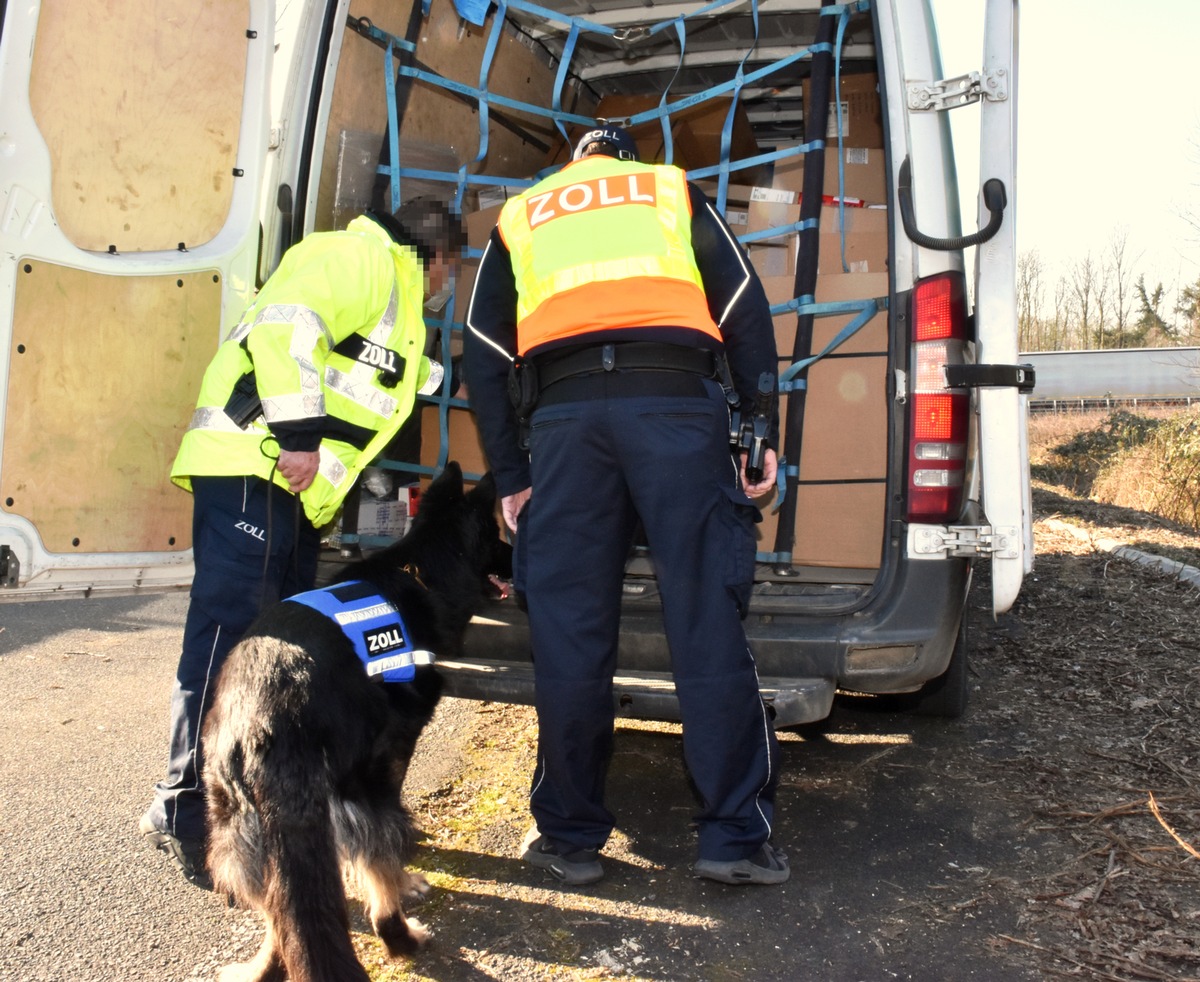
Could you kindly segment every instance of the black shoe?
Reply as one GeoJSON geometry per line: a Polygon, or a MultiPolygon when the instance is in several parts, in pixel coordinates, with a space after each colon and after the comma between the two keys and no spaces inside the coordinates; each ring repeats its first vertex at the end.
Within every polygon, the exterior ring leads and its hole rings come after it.
{"type": "Polygon", "coordinates": [[[147,816],[143,815],[139,824],[139,831],[150,844],[167,855],[189,883],[205,890],[213,890],[213,883],[206,868],[206,853],[204,840],[180,838],[158,829],[147,816]]]}
{"type": "Polygon", "coordinates": [[[775,885],[785,882],[791,876],[786,855],[768,843],[764,843],[757,853],[747,858],[736,861],[699,860],[693,867],[694,875],[729,884],[775,885]]]}
{"type": "Polygon", "coordinates": [[[522,860],[549,872],[558,879],[569,885],[586,885],[600,880],[604,874],[603,868],[598,859],[598,849],[583,849],[564,854],[546,837],[540,834],[535,826],[526,836],[522,846],[523,851],[522,860]]]}

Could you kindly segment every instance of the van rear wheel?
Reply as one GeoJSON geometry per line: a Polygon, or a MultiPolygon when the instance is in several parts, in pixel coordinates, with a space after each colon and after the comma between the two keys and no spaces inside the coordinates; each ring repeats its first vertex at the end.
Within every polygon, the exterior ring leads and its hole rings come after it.
{"type": "Polygon", "coordinates": [[[967,619],[968,612],[964,611],[952,656],[946,670],[942,675],[930,680],[919,690],[905,699],[912,701],[905,706],[905,711],[917,715],[947,718],[960,718],[965,712],[969,699],[969,649],[967,619]]]}

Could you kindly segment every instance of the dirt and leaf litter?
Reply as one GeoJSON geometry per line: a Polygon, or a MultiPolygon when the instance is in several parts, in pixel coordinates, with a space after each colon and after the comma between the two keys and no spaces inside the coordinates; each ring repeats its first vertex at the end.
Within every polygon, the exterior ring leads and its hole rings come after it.
{"type": "Polygon", "coordinates": [[[529,707],[484,704],[473,710],[455,761],[412,793],[411,806],[429,839],[415,860],[436,888],[418,915],[436,930],[433,945],[410,962],[388,963],[358,916],[356,941],[373,979],[774,979],[819,978],[1200,980],[1200,591],[1176,578],[1096,549],[1093,542],[1112,538],[1200,565],[1200,534],[1150,513],[1095,501],[1035,470],[1036,566],[1012,612],[992,619],[986,567],[981,565],[971,597],[972,704],[962,721],[933,720],[899,714],[883,700],[840,697],[828,722],[782,734],[783,770],[775,836],[792,860],[793,880],[770,890],[726,888],[687,876],[694,849],[688,821],[694,807],[681,770],[677,726],[621,721],[609,781],[609,802],[620,822],[606,853],[608,876],[593,888],[562,890],[515,858],[528,820],[526,794],[536,751],[536,723],[529,707]]]}

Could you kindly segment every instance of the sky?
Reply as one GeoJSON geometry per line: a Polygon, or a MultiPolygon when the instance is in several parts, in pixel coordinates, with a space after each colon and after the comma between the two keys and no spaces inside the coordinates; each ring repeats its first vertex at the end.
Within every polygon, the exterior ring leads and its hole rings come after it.
{"type": "MultiPolygon", "coordinates": [[[[1114,0],[1024,0],[1020,6],[1017,189],[1017,242],[1019,254],[1036,249],[1046,266],[1048,288],[1076,262],[1105,255],[1119,229],[1127,232],[1127,255],[1151,287],[1160,281],[1171,291],[1200,280],[1200,229],[1190,227],[1179,213],[1189,213],[1200,226],[1200,74],[1195,66],[1200,46],[1200,1],[1160,0],[1142,5],[1114,0]]],[[[941,38],[944,71],[949,77],[980,69],[983,0],[933,0],[941,38]]],[[[974,190],[978,172],[978,113],[964,108],[952,113],[960,183],[974,190]]],[[[973,190],[964,206],[964,226],[977,209],[973,190]]]]}

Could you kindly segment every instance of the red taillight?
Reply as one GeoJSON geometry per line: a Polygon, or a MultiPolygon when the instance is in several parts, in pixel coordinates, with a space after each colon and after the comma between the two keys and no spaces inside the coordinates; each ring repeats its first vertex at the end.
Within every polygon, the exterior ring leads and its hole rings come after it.
{"type": "Polygon", "coordinates": [[[948,274],[923,281],[916,286],[913,297],[914,317],[914,341],[921,342],[949,338],[964,339],[965,312],[962,308],[962,290],[959,282],[957,291],[953,280],[957,278],[948,274]]]}
{"type": "Polygon", "coordinates": [[[944,365],[964,362],[966,346],[966,310],[963,280],[959,274],[947,273],[918,282],[912,294],[913,345],[911,354],[910,425],[907,517],[913,521],[952,521],[958,517],[962,504],[970,406],[967,392],[949,389],[945,383],[944,365]]]}

